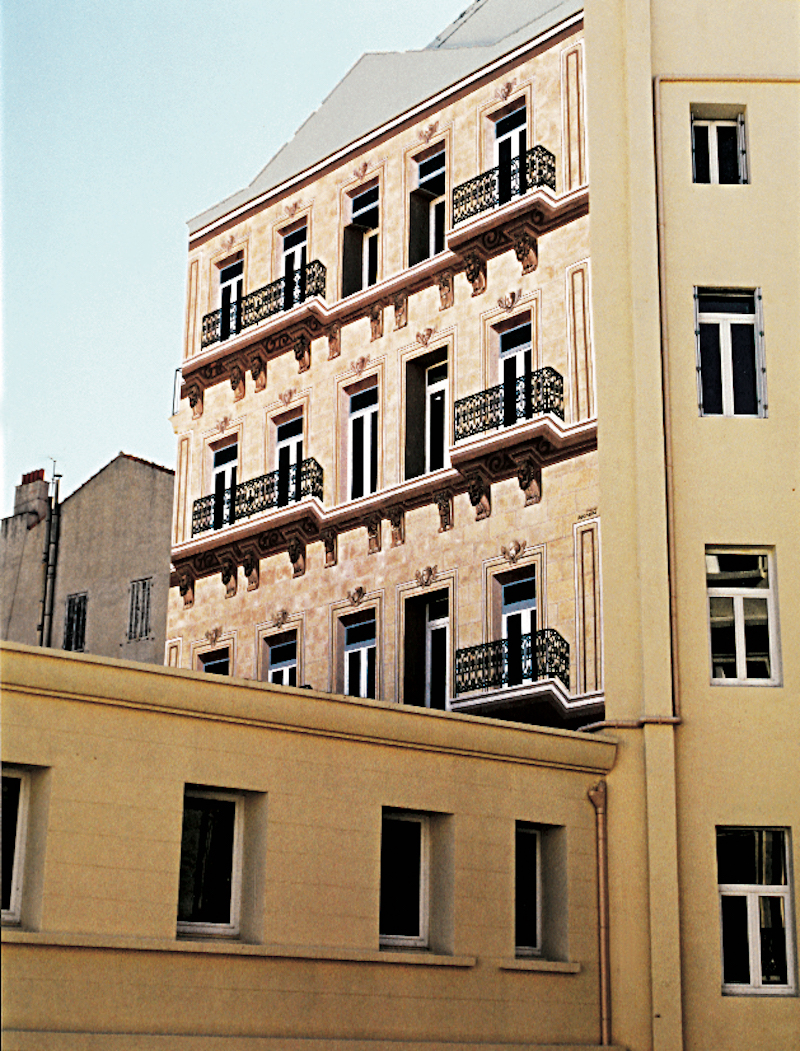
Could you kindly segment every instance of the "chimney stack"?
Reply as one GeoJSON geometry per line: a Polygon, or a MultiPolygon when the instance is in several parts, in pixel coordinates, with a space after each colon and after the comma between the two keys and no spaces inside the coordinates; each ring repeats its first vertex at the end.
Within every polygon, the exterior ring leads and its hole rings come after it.
{"type": "Polygon", "coordinates": [[[14,515],[28,515],[28,528],[32,528],[46,517],[49,504],[49,485],[45,479],[44,468],[23,474],[21,484],[15,487],[14,515]]]}

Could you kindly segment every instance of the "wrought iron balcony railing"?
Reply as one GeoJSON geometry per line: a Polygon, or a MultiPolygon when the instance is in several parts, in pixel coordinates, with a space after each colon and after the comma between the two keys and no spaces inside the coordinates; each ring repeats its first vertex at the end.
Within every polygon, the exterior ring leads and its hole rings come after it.
{"type": "Polygon", "coordinates": [[[455,694],[517,686],[548,678],[558,678],[569,691],[570,646],[556,629],[546,628],[531,634],[522,635],[516,642],[509,644],[509,640],[503,639],[457,650],[455,666],[455,694]]]}
{"type": "Polygon", "coordinates": [[[303,268],[294,272],[290,281],[283,277],[231,303],[225,317],[221,308],[203,316],[201,345],[204,349],[264,320],[269,317],[295,306],[314,295],[326,296],[326,267],[318,260],[313,260],[303,268]]]}
{"type": "Polygon", "coordinates": [[[551,412],[564,419],[563,377],[549,365],[534,372],[469,396],[455,401],[455,437],[456,441],[497,428],[508,426],[542,413],[551,412]]]}
{"type": "Polygon", "coordinates": [[[520,156],[512,158],[510,163],[489,170],[453,188],[453,221],[454,225],[507,202],[513,197],[523,195],[530,189],[545,186],[556,191],[556,169],[555,156],[542,145],[537,145],[525,153],[522,165],[520,156]]]}
{"type": "Polygon", "coordinates": [[[307,458],[299,465],[293,465],[284,471],[276,470],[236,485],[235,492],[230,488],[221,493],[202,497],[194,501],[192,519],[192,535],[219,528],[269,509],[288,505],[310,496],[323,500],[323,469],[314,458],[307,458]]]}

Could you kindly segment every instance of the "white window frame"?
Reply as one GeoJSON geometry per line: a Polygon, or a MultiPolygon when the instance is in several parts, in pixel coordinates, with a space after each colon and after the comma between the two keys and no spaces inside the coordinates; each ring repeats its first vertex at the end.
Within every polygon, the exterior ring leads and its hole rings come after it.
{"type": "Polygon", "coordinates": [[[287,308],[298,305],[302,300],[303,277],[308,258],[308,228],[307,223],[304,219],[301,224],[292,229],[284,230],[281,235],[281,275],[286,283],[288,271],[292,276],[293,286],[290,293],[284,284],[284,303],[287,308]],[[286,242],[297,237],[301,232],[305,235],[303,240],[287,248],[286,242]]]}
{"type": "Polygon", "coordinates": [[[286,504],[295,503],[297,495],[300,491],[301,481],[300,473],[303,460],[304,428],[303,414],[288,420],[284,420],[277,424],[275,435],[275,470],[280,471],[280,460],[282,450],[288,450],[288,477],[286,481],[288,497],[286,504]],[[280,437],[281,429],[293,424],[296,426],[299,421],[300,433],[284,438],[280,437]],[[294,468],[294,477],[291,469],[294,468]]]}
{"type": "Polygon", "coordinates": [[[508,142],[510,146],[510,163],[511,167],[510,188],[510,200],[521,193],[525,157],[530,146],[528,142],[528,108],[526,99],[519,99],[508,108],[490,118],[493,124],[493,159],[496,172],[495,179],[498,204],[504,204],[508,201],[500,201],[501,181],[501,144],[508,142]],[[503,121],[522,112],[523,120],[520,125],[498,136],[498,125],[503,121]],[[515,181],[513,177],[513,165],[515,157],[519,161],[515,189],[515,181]]]}
{"type": "Polygon", "coordinates": [[[718,137],[715,130],[722,125],[737,128],[737,164],[739,176],[739,181],[730,185],[746,185],[749,181],[746,141],[745,119],[743,113],[734,118],[730,119],[709,119],[692,115],[691,123],[692,127],[692,170],[693,182],[698,185],[720,185],[719,170],[718,137]],[[695,130],[699,127],[708,127],[709,179],[708,183],[698,182],[695,161],[695,130]]]}
{"type": "Polygon", "coordinates": [[[710,681],[712,686],[775,686],[781,683],[777,598],[774,551],[768,548],[754,547],[728,547],[716,545],[707,545],[705,551],[710,681]],[[709,559],[721,554],[758,556],[765,558],[769,585],[767,589],[717,586],[709,586],[708,580],[709,559]],[[746,651],[744,609],[744,598],[766,599],[770,667],[772,674],[767,678],[746,677],[746,651]],[[715,677],[711,633],[711,601],[713,597],[732,598],[733,602],[737,674],[736,678],[715,677]]]}
{"type": "Polygon", "coordinates": [[[231,884],[230,923],[212,923],[177,920],[177,933],[184,936],[203,937],[238,937],[240,930],[242,873],[243,867],[244,821],[244,798],[241,793],[186,785],[184,793],[184,801],[187,797],[210,799],[235,803],[234,830],[231,863],[231,884]]]}
{"type": "Polygon", "coordinates": [[[529,684],[535,681],[536,657],[536,632],[538,628],[538,616],[539,598],[537,573],[532,565],[528,574],[500,580],[501,593],[500,597],[501,605],[501,639],[508,640],[508,619],[512,616],[520,615],[521,621],[521,636],[531,635],[531,654],[533,677],[523,677],[520,683],[511,684],[505,683],[503,688],[507,689],[529,684]],[[516,585],[532,579],[534,588],[534,600],[522,600],[518,602],[506,604],[505,597],[505,588],[516,585]]]}
{"type": "Polygon", "coordinates": [[[376,489],[371,489],[371,462],[373,442],[376,446],[376,458],[380,454],[379,428],[380,393],[377,382],[358,390],[348,392],[348,453],[347,500],[360,499],[377,491],[379,487],[379,478],[376,478],[376,489]],[[355,474],[354,426],[356,419],[362,419],[364,423],[363,429],[364,437],[362,453],[362,475],[364,493],[354,498],[352,494],[355,474]],[[374,389],[376,396],[376,402],[354,411],[352,407],[353,399],[374,389]]]}
{"type": "Polygon", "coordinates": [[[299,685],[297,681],[298,675],[298,634],[296,630],[291,630],[280,635],[266,637],[264,640],[267,646],[267,663],[268,667],[267,678],[270,683],[281,685],[299,685]],[[294,658],[273,663],[272,654],[273,645],[287,645],[290,640],[284,638],[284,634],[294,634],[295,653],[294,658]],[[283,682],[283,673],[288,671],[289,677],[293,668],[295,672],[295,683],[283,682]],[[281,676],[280,680],[273,677],[279,672],[281,676]]]}
{"type": "Polygon", "coordinates": [[[431,604],[426,602],[425,609],[425,707],[431,708],[432,650],[432,633],[436,630],[444,628],[445,632],[445,710],[449,710],[451,703],[451,668],[450,645],[450,590],[446,591],[448,603],[448,612],[446,616],[434,619],[430,618],[431,604]]]}
{"type": "Polygon", "coordinates": [[[515,884],[514,888],[515,900],[515,956],[522,958],[542,956],[542,904],[543,900],[542,887],[542,843],[541,830],[531,825],[527,822],[517,821],[515,825],[515,884]],[[519,888],[516,878],[516,859],[519,834],[529,835],[535,837],[536,850],[535,871],[536,886],[535,890],[536,926],[536,946],[516,944],[516,905],[519,894],[519,888]]]}
{"type": "Polygon", "coordinates": [[[370,211],[377,206],[378,212],[378,224],[365,231],[362,243],[362,291],[377,283],[380,278],[380,239],[381,205],[379,184],[375,183],[374,185],[363,188],[351,197],[351,225],[360,226],[359,219],[363,213],[370,211]],[[369,283],[369,244],[374,237],[376,245],[376,277],[374,282],[369,283]],[[360,198],[374,190],[378,190],[377,201],[358,208],[355,204],[360,198]]]}
{"type": "Polygon", "coordinates": [[[381,816],[392,820],[405,821],[418,824],[420,828],[419,912],[419,935],[413,936],[389,935],[379,932],[379,943],[381,948],[429,948],[430,912],[430,858],[431,848],[430,819],[429,815],[411,811],[404,811],[385,809],[381,816]]]}
{"type": "Polygon", "coordinates": [[[369,662],[368,651],[372,649],[375,653],[375,694],[378,692],[377,618],[374,609],[364,611],[365,615],[362,619],[349,623],[346,620],[343,624],[344,634],[343,652],[344,656],[344,695],[365,699],[376,699],[368,697],[368,670],[369,662]],[[372,639],[356,643],[347,644],[347,633],[349,628],[357,627],[371,622],[374,627],[374,634],[372,639]],[[359,653],[359,674],[358,691],[354,691],[350,679],[350,666],[349,655],[353,653],[359,653]],[[370,619],[368,615],[371,611],[373,615],[370,619]]]}
{"type": "Polygon", "coordinates": [[[28,828],[30,792],[30,773],[11,766],[2,766],[2,777],[15,779],[20,782],[11,884],[9,899],[9,909],[2,909],[2,924],[19,924],[21,920],[26,849],[28,828]]]}
{"type": "Polygon", "coordinates": [[[765,418],[767,414],[766,374],[762,293],[760,288],[750,289],[713,289],[696,286],[694,290],[697,384],[699,412],[702,417],[765,418]],[[755,414],[735,413],[734,408],[733,360],[731,326],[735,324],[752,324],[754,336],[757,410],[755,414]],[[701,324],[717,325],[719,332],[722,397],[722,413],[706,413],[703,395],[701,339],[701,324]],[[715,295],[720,297],[752,294],[756,310],[753,314],[718,312],[700,312],[700,295],[715,295]]]}
{"type": "Polygon", "coordinates": [[[719,884],[720,956],[723,994],[736,995],[786,996],[796,992],[794,929],[791,888],[793,883],[791,865],[790,834],[788,829],[759,828],[758,831],[779,831],[783,833],[784,864],[787,880],[786,884],[719,884]],[[759,915],[759,901],[760,897],[778,897],[784,901],[787,971],[787,983],[783,985],[772,984],[764,985],[761,970],[761,945],[759,915]],[[747,926],[749,957],[750,983],[724,983],[724,962],[722,900],[725,896],[746,898],[747,907],[747,926]]]}
{"type": "Polygon", "coordinates": [[[444,427],[442,457],[443,461],[442,468],[450,467],[448,434],[449,428],[449,368],[447,359],[430,366],[426,369],[425,388],[425,474],[434,469],[431,465],[433,452],[432,445],[431,423],[432,419],[432,402],[435,395],[443,393],[444,397],[443,409],[444,417],[444,427]],[[443,379],[431,383],[429,379],[430,373],[434,370],[442,368],[444,366],[446,374],[443,379]]]}
{"type": "MultiPolygon", "coordinates": [[[[445,193],[439,196],[431,198],[429,202],[429,253],[428,258],[432,258],[446,249],[446,221],[447,223],[446,206],[447,193],[445,188],[445,193]],[[437,208],[441,208],[444,218],[443,226],[445,243],[440,251],[436,251],[436,216],[437,208]]],[[[426,183],[433,177],[442,174],[446,176],[446,151],[443,144],[440,151],[417,161],[417,189],[426,190],[426,183]],[[423,179],[420,175],[420,166],[426,162],[441,158],[441,166],[430,172],[423,179]]]]}
{"type": "MultiPolygon", "coordinates": [[[[244,259],[241,255],[239,258],[229,259],[219,265],[219,308],[222,314],[226,307],[226,299],[229,312],[230,324],[230,333],[225,339],[235,335],[240,327],[241,320],[238,316],[238,305],[243,297],[243,287],[244,259]],[[223,274],[235,267],[238,272],[223,280],[223,274]]],[[[220,320],[220,335],[224,330],[224,326],[220,320]]]]}

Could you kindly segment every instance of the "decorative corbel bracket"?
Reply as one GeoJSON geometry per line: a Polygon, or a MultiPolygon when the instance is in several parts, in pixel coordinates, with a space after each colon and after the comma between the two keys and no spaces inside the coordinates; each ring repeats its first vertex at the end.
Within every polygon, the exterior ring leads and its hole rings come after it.
{"type": "Polygon", "coordinates": [[[232,559],[226,558],[222,565],[221,574],[221,578],[226,590],[226,598],[230,598],[236,595],[238,586],[238,566],[232,559]]]}
{"type": "Polygon", "coordinates": [[[491,486],[489,480],[480,471],[468,476],[468,494],[471,504],[475,509],[476,521],[481,521],[491,516],[491,486]]]}
{"type": "Polygon", "coordinates": [[[449,270],[445,270],[438,275],[437,281],[440,297],[440,311],[452,307],[454,302],[454,284],[453,273],[449,270]]]}
{"type": "Polygon", "coordinates": [[[293,347],[294,356],[298,363],[298,370],[300,374],[309,370],[311,363],[311,341],[309,337],[306,333],[300,333],[295,339],[293,347]]]}
{"type": "Polygon", "coordinates": [[[250,354],[250,369],[255,391],[259,392],[264,390],[266,386],[266,360],[262,350],[258,350],[250,354]]]}
{"type": "Polygon", "coordinates": [[[391,528],[391,547],[398,547],[405,543],[405,513],[404,508],[400,505],[396,505],[389,508],[388,512],[388,516],[391,528]]]}
{"type": "Polygon", "coordinates": [[[379,514],[372,514],[366,521],[366,525],[368,537],[368,554],[374,554],[381,551],[382,543],[382,516],[379,514]]]}
{"type": "Polygon", "coordinates": [[[517,260],[522,266],[522,275],[535,271],[538,265],[538,240],[535,225],[527,219],[507,229],[507,234],[511,238],[517,260]]]}
{"type": "Polygon", "coordinates": [[[525,507],[540,503],[542,496],[542,472],[541,467],[533,457],[528,456],[516,460],[518,483],[525,496],[525,507]]]}
{"type": "Polygon", "coordinates": [[[332,325],[328,333],[328,361],[339,357],[341,353],[341,324],[337,324],[332,325]]]}
{"type": "Polygon", "coordinates": [[[294,534],[287,537],[287,552],[292,564],[294,578],[304,575],[306,567],[306,548],[305,543],[299,535],[294,534]]]}
{"type": "Polygon", "coordinates": [[[198,419],[203,415],[204,403],[204,391],[202,385],[195,383],[191,383],[187,389],[187,396],[192,412],[192,419],[198,419]]]}
{"type": "Polygon", "coordinates": [[[243,568],[247,583],[247,590],[250,591],[258,589],[260,580],[260,560],[257,553],[249,548],[244,555],[243,564],[243,568]]]}
{"type": "Polygon", "coordinates": [[[184,608],[191,608],[194,603],[194,577],[188,569],[184,568],[180,571],[179,580],[179,592],[183,599],[184,608]]]}
{"type": "Polygon", "coordinates": [[[234,401],[238,401],[245,397],[245,371],[240,361],[236,359],[229,364],[228,369],[230,384],[234,394],[234,401]]]}
{"type": "Polygon", "coordinates": [[[384,329],[383,316],[383,304],[379,302],[372,305],[369,312],[370,330],[370,340],[374,341],[382,338],[384,329]]]}
{"type": "Polygon", "coordinates": [[[453,528],[453,495],[450,489],[442,489],[433,493],[433,499],[437,506],[439,517],[439,532],[447,531],[453,528]]]}
{"type": "Polygon", "coordinates": [[[335,566],[338,560],[338,543],[337,534],[334,529],[327,529],[322,534],[322,538],[324,546],[325,556],[324,564],[326,569],[335,566]]]}
{"type": "Polygon", "coordinates": [[[408,292],[404,290],[399,292],[393,297],[394,319],[394,329],[398,330],[406,327],[408,323],[408,292]]]}
{"type": "Polygon", "coordinates": [[[473,250],[468,252],[464,257],[466,277],[471,284],[473,289],[472,294],[473,297],[481,294],[486,290],[487,284],[487,266],[486,261],[483,257],[473,250]]]}

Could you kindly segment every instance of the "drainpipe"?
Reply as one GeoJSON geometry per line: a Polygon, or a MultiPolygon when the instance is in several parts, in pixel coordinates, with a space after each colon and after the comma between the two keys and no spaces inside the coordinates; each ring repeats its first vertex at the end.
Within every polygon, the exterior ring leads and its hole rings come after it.
{"type": "Polygon", "coordinates": [[[39,628],[39,645],[46,647],[51,646],[52,630],[52,621],[54,604],[56,568],[58,556],[60,515],[59,495],[60,491],[60,475],[54,475],[53,480],[54,489],[48,509],[44,552],[43,557],[43,588],[41,604],[41,614],[39,628]]]}
{"type": "Polygon", "coordinates": [[[599,953],[600,1019],[601,1046],[611,1046],[611,1007],[609,907],[607,850],[607,833],[606,814],[607,788],[605,779],[600,779],[594,787],[588,790],[588,796],[596,811],[597,849],[598,917],[599,953]]]}

